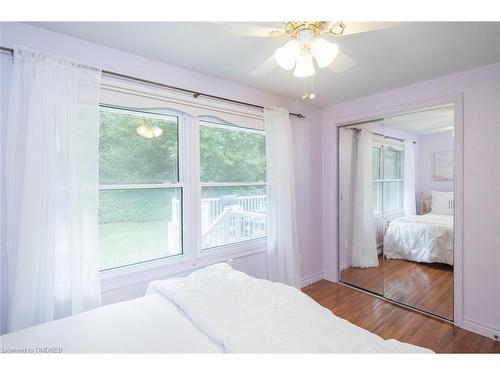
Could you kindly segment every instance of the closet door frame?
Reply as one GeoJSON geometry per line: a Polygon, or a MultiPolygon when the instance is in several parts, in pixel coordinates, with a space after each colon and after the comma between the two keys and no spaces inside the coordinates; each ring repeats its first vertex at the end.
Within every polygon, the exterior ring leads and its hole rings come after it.
{"type": "Polygon", "coordinates": [[[449,105],[454,105],[454,189],[455,201],[454,224],[454,242],[453,287],[454,301],[453,324],[459,327],[463,327],[463,219],[464,215],[463,206],[463,92],[451,95],[438,97],[391,107],[381,108],[336,119],[332,124],[333,128],[331,133],[331,144],[337,146],[331,149],[331,154],[327,156],[334,161],[334,183],[330,192],[331,198],[331,211],[334,217],[331,230],[335,239],[331,251],[331,262],[329,279],[334,282],[338,282],[340,277],[340,264],[339,253],[340,249],[339,232],[339,172],[339,161],[338,157],[339,143],[339,128],[354,124],[374,121],[408,112],[414,112],[436,106],[449,105]]]}

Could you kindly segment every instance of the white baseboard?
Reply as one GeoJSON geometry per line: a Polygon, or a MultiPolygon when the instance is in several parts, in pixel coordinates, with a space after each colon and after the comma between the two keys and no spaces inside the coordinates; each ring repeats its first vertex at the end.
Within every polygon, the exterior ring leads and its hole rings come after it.
{"type": "Polygon", "coordinates": [[[351,267],[352,266],[351,262],[347,261],[346,261],[342,263],[340,269],[341,271],[351,267]]]}
{"type": "Polygon", "coordinates": [[[325,275],[326,274],[322,271],[306,277],[301,280],[301,287],[304,287],[309,285],[326,278],[325,275]]]}
{"type": "Polygon", "coordinates": [[[496,339],[493,337],[497,336],[496,340],[498,341],[500,337],[500,331],[494,328],[483,325],[479,323],[468,320],[464,318],[463,321],[462,328],[464,329],[492,339],[496,339]]]}

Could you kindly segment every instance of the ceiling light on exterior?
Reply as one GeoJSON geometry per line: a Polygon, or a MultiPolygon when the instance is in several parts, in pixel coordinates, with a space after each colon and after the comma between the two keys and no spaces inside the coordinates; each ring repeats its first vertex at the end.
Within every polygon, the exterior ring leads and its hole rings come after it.
{"type": "Polygon", "coordinates": [[[153,126],[144,124],[139,126],[136,129],[137,133],[142,137],[149,139],[157,138],[161,136],[164,130],[154,124],[153,126]]]}

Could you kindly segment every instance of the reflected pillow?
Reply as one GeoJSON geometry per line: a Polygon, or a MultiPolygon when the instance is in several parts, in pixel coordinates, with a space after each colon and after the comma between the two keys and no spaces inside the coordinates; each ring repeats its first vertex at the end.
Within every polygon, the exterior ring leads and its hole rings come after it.
{"type": "Polygon", "coordinates": [[[454,191],[448,192],[432,191],[431,213],[438,214],[453,215],[454,209],[454,191]]]}

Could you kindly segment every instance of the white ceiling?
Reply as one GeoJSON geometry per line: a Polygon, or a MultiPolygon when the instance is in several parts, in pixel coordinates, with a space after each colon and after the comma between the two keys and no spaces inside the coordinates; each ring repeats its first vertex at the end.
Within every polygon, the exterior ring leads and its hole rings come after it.
{"type": "Polygon", "coordinates": [[[436,108],[390,117],[384,119],[384,126],[397,129],[409,133],[420,135],[425,135],[448,130],[452,130],[454,125],[454,106],[448,106],[446,107],[436,108]]]}
{"type": "MultiPolygon", "coordinates": [[[[314,79],[314,90],[317,97],[312,103],[321,107],[358,97],[463,70],[500,61],[500,23],[420,23],[399,23],[392,27],[367,32],[328,38],[338,44],[344,54],[336,59],[330,68],[319,69],[314,79]],[[350,65],[351,69],[343,70],[350,65]]],[[[241,23],[173,22],[37,22],[32,25],[126,51],[146,57],[290,97],[299,98],[303,95],[304,81],[277,67],[271,57],[274,50],[285,43],[287,39],[249,36],[248,32],[256,32],[265,35],[267,30],[262,27],[282,27],[283,23],[241,23]]],[[[347,31],[371,25],[366,23],[347,23],[347,31]]]]}

